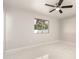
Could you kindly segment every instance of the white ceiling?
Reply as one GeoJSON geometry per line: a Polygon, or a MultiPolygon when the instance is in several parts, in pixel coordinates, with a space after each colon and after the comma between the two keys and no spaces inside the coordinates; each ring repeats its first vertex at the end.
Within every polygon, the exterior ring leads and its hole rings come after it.
{"type": "Polygon", "coordinates": [[[72,5],[73,3],[73,8],[61,9],[63,10],[63,14],[61,14],[57,11],[55,11],[51,13],[48,12],[52,9],[54,8],[46,6],[45,7],[45,3],[48,3],[53,5],[60,0],[4,0],[4,7],[14,7],[26,9],[32,10],[37,12],[40,13],[51,16],[51,17],[60,18],[67,17],[75,15],[75,0],[64,0],[62,4],[63,5],[72,5]]]}

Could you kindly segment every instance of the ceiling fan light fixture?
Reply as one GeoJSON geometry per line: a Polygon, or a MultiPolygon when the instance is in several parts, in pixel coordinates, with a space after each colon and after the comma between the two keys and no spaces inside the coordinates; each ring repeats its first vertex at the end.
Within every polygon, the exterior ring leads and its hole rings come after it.
{"type": "Polygon", "coordinates": [[[50,10],[49,13],[50,13],[56,10],[57,11],[58,11],[62,14],[63,13],[62,8],[72,8],[74,6],[72,5],[61,6],[61,4],[62,4],[64,0],[59,0],[60,1],[55,4],[56,5],[45,4],[46,6],[55,7],[55,9],[50,10]]]}
{"type": "Polygon", "coordinates": [[[57,11],[61,10],[59,9],[61,8],[56,8],[57,11]]]}

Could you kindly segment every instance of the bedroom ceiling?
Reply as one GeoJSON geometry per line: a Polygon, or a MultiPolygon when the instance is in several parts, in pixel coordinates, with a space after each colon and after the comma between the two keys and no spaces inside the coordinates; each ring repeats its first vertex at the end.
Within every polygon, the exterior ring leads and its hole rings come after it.
{"type": "Polygon", "coordinates": [[[59,1],[60,0],[4,0],[4,7],[9,7],[22,8],[26,10],[28,10],[26,9],[34,11],[38,13],[39,13],[53,17],[57,18],[61,18],[59,19],[66,17],[70,17],[74,15],[75,15],[75,6],[76,8],[75,4],[75,0],[64,0],[62,4],[63,5],[73,5],[73,8],[69,8],[63,9],[62,8],[63,14],[61,14],[57,11],[55,11],[51,13],[48,12],[52,9],[54,8],[46,6],[45,7],[45,3],[52,4],[53,5],[59,1]]]}

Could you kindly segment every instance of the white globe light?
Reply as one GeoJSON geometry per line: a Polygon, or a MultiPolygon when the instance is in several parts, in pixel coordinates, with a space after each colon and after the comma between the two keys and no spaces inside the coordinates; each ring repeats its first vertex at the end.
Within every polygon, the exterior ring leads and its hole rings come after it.
{"type": "Polygon", "coordinates": [[[60,8],[56,8],[57,11],[61,9],[60,8]]]}

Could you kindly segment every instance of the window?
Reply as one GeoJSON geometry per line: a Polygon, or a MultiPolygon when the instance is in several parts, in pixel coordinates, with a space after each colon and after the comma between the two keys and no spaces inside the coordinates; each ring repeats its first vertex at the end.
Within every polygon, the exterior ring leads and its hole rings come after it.
{"type": "Polygon", "coordinates": [[[35,20],[34,21],[34,33],[48,33],[48,21],[47,20],[37,19],[35,20]]]}

